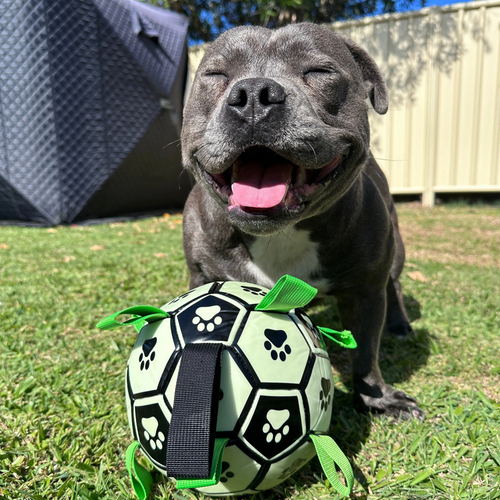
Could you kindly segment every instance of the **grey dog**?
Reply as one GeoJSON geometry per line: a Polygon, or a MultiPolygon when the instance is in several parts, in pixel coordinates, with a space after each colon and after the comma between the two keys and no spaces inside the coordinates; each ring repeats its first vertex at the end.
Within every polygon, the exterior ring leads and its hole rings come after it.
{"type": "Polygon", "coordinates": [[[318,297],[336,296],[343,327],[352,331],[358,345],[352,356],[354,402],[358,408],[401,418],[424,417],[414,398],[385,384],[378,363],[380,337],[386,319],[389,330],[401,336],[411,332],[398,279],[404,263],[404,248],[399,232],[396,214],[385,177],[369,151],[370,135],[366,97],[380,115],[388,110],[388,95],[384,81],[373,59],[351,40],[318,25],[304,23],[273,30],[257,27],[240,27],[227,31],[211,45],[199,66],[185,110],[182,137],[183,164],[198,180],[186,203],[184,215],[184,247],[192,288],[213,281],[238,280],[270,287],[284,274],[294,275],[319,289],[318,297]]]}

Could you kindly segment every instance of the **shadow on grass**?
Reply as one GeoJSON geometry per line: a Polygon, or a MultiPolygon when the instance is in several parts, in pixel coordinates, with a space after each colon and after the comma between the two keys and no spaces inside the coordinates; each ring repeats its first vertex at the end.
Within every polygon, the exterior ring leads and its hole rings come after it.
{"type": "MultiPolygon", "coordinates": [[[[332,348],[328,350],[331,363],[340,374],[341,380],[347,389],[346,393],[336,387],[333,402],[333,408],[331,428],[329,433],[348,457],[352,458],[357,455],[370,435],[372,419],[378,417],[371,414],[361,414],[352,407],[352,388],[350,358],[348,350],[332,348]]],[[[381,370],[386,382],[392,384],[405,382],[417,371],[426,364],[430,353],[430,344],[431,334],[425,329],[415,329],[415,335],[409,335],[404,338],[398,338],[385,332],[382,335],[379,361],[381,370]]],[[[332,328],[338,329],[342,328],[336,304],[334,300],[327,302],[326,306],[308,312],[312,320],[318,325],[327,325],[332,328]]],[[[405,305],[411,323],[421,317],[419,301],[410,296],[405,296],[405,305]]],[[[357,481],[367,490],[368,483],[366,477],[362,471],[356,467],[355,460],[351,460],[357,481]]],[[[321,475],[321,470],[316,460],[311,463],[311,469],[321,475]]],[[[355,498],[368,498],[363,496],[355,498]]]]}
{"type": "Polygon", "coordinates": [[[417,299],[412,296],[404,295],[403,298],[405,308],[411,323],[421,318],[421,306],[417,299]]]}
{"type": "Polygon", "coordinates": [[[397,338],[387,335],[383,335],[381,343],[379,363],[383,375],[386,382],[390,384],[405,382],[417,371],[427,363],[430,352],[431,333],[425,329],[415,329],[415,335],[410,335],[405,338],[397,338]]]}
{"type": "MultiPolygon", "coordinates": [[[[405,382],[417,371],[426,364],[430,353],[430,333],[424,329],[416,329],[414,335],[411,334],[403,338],[398,338],[385,332],[382,335],[379,358],[379,362],[385,381],[390,384],[405,382]]],[[[317,325],[324,325],[336,329],[342,329],[339,315],[335,300],[329,298],[325,305],[308,312],[311,318],[317,325]]],[[[351,370],[348,350],[343,349],[329,348],[330,360],[332,364],[340,374],[342,381],[348,389],[352,389],[351,378],[351,370]]],[[[405,296],[405,306],[411,322],[413,322],[421,317],[419,301],[410,296],[405,296]]]]}

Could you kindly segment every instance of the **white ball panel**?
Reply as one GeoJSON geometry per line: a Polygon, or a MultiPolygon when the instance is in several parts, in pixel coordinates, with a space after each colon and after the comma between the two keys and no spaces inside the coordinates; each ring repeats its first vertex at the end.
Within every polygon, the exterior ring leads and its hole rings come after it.
{"type": "Polygon", "coordinates": [[[217,432],[232,431],[252,391],[252,387],[228,351],[224,350],[222,357],[221,384],[221,394],[222,398],[219,402],[217,425],[217,432]]]}
{"type": "MultiPolygon", "coordinates": [[[[219,497],[238,496],[247,495],[255,493],[258,491],[249,489],[247,490],[235,492],[230,491],[225,493],[205,493],[206,496],[213,497],[219,497]]],[[[201,491],[201,489],[196,489],[193,491],[201,491]]]]}
{"type": "Polygon", "coordinates": [[[173,408],[174,401],[175,397],[175,391],[179,372],[180,366],[180,359],[177,363],[174,371],[171,378],[168,383],[167,387],[165,391],[165,395],[171,407],[173,408]]]}
{"type": "Polygon", "coordinates": [[[270,468],[262,482],[255,488],[260,491],[261,491],[275,487],[290,477],[311,460],[315,456],[316,451],[312,442],[307,441],[289,455],[276,463],[271,464],[270,468]]]}
{"type": "Polygon", "coordinates": [[[309,409],[311,430],[318,432],[327,432],[330,426],[334,388],[334,381],[329,358],[317,354],[312,373],[305,391],[309,409]]]}
{"type": "Polygon", "coordinates": [[[199,488],[197,490],[207,495],[216,496],[222,496],[237,493],[242,495],[257,475],[261,466],[237,447],[233,445],[225,448],[222,461],[222,467],[221,480],[216,485],[207,487],[199,488]]]}
{"type": "Polygon", "coordinates": [[[280,382],[299,384],[309,359],[310,348],[297,326],[288,315],[283,314],[254,311],[250,314],[241,336],[236,343],[246,356],[261,382],[266,383],[280,382]]]}
{"type": "Polygon", "coordinates": [[[125,374],[125,397],[126,405],[127,417],[130,431],[131,431],[133,439],[135,439],[135,437],[133,431],[134,427],[132,413],[132,405],[129,394],[127,375],[128,369],[127,367],[125,374]]]}
{"type": "Polygon", "coordinates": [[[150,391],[156,391],[164,371],[170,358],[176,347],[172,335],[170,325],[170,318],[145,325],[140,332],[129,359],[128,366],[130,373],[130,381],[133,394],[150,391]]]}

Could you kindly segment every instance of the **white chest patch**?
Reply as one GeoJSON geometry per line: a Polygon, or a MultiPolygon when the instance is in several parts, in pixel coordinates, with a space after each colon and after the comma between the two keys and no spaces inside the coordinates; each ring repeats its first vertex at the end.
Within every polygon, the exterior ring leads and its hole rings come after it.
{"type": "Polygon", "coordinates": [[[317,251],[318,244],[309,240],[309,233],[292,227],[279,234],[267,236],[258,236],[249,248],[252,260],[247,263],[247,271],[253,275],[257,283],[271,289],[280,277],[287,274],[297,277],[318,289],[318,297],[325,296],[329,287],[327,281],[323,279],[312,279],[311,276],[320,269],[317,251]]]}

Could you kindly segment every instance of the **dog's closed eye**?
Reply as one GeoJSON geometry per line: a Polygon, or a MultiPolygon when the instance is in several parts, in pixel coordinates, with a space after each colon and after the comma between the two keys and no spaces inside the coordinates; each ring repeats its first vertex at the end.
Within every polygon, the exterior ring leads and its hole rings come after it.
{"type": "Polygon", "coordinates": [[[317,74],[333,74],[334,72],[335,71],[330,68],[324,67],[312,67],[303,71],[303,75],[306,76],[313,76],[317,74]]]}
{"type": "Polygon", "coordinates": [[[218,71],[208,71],[204,73],[204,76],[209,77],[211,77],[223,79],[228,79],[228,77],[225,73],[218,71]]]}

